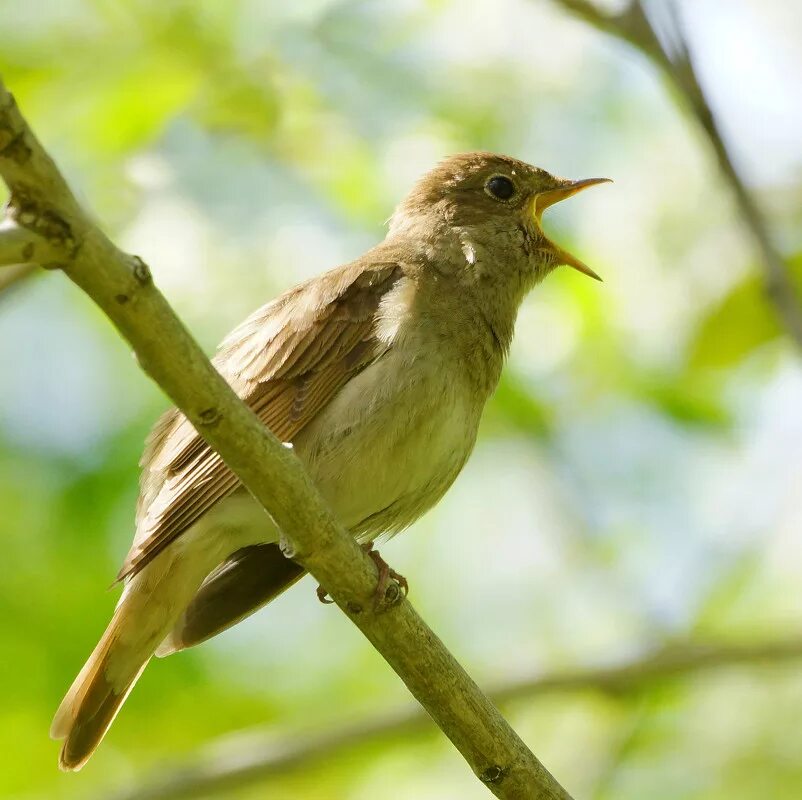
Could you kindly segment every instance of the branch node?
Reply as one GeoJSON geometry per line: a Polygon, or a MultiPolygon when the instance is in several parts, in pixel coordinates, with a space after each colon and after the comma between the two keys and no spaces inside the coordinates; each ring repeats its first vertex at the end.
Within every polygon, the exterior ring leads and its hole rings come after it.
{"type": "MultiPolygon", "coordinates": [[[[35,201],[23,193],[17,192],[11,195],[7,207],[7,218],[14,221],[20,226],[26,228],[46,240],[65,250],[70,258],[74,257],[80,246],[73,235],[71,226],[64,218],[52,210],[40,208],[35,201]]],[[[33,256],[32,248],[28,258],[33,256]]]]}
{"type": "Polygon", "coordinates": [[[492,765],[483,771],[479,776],[480,780],[487,785],[493,785],[501,782],[508,772],[508,770],[499,765],[492,765]]]}
{"type": "MultiPolygon", "coordinates": [[[[216,408],[213,407],[202,410],[199,415],[199,422],[206,427],[216,426],[222,417],[220,411],[216,408]]],[[[128,298],[123,295],[117,295],[118,302],[125,302],[128,298]],[[120,300],[121,297],[125,297],[125,300],[120,300]]]]}
{"type": "Polygon", "coordinates": [[[5,101],[0,106],[0,120],[2,124],[0,128],[0,157],[9,159],[19,166],[26,164],[32,155],[32,150],[24,140],[26,132],[24,128],[17,130],[9,116],[17,107],[16,101],[12,93],[5,90],[5,101]]]}
{"type": "Polygon", "coordinates": [[[25,165],[33,154],[30,148],[24,140],[24,132],[19,132],[15,134],[13,130],[6,127],[0,128],[0,157],[7,158],[11,160],[19,166],[25,165]]]}
{"type": "Polygon", "coordinates": [[[131,258],[133,262],[133,272],[134,276],[141,285],[146,285],[152,282],[152,275],[150,270],[146,263],[138,256],[134,255],[131,258]]]}

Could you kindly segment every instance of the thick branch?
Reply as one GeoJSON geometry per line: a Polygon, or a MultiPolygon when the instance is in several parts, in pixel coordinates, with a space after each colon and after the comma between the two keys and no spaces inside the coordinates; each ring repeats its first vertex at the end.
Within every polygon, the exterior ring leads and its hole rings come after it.
{"type": "Polygon", "coordinates": [[[35,231],[61,252],[64,272],[96,302],[132,346],[144,371],[164,390],[270,514],[283,532],[285,552],[295,558],[326,588],[333,599],[379,651],[470,764],[476,774],[498,798],[564,798],[569,796],[546,770],[406,600],[396,591],[397,602],[375,610],[373,600],[377,577],[376,566],[334,518],[294,454],[280,444],[239,399],[211,364],[153,283],[148,267],[138,258],[121,253],[84,214],[57,169],[22,118],[10,94],[0,82],[0,173],[11,190],[11,216],[22,226],[35,231]]]}
{"type": "Polygon", "coordinates": [[[787,332],[798,348],[802,349],[802,302],[786,262],[774,243],[762,212],[736,168],[699,80],[677,9],[670,0],[666,8],[663,36],[646,14],[641,0],[632,0],[623,12],[615,13],[604,12],[592,0],[553,0],[559,5],[602,31],[625,41],[640,50],[662,71],[705,133],[714,151],[719,167],[734,195],[738,208],[760,258],[766,292],[787,332]]]}
{"type": "MultiPolygon", "coordinates": [[[[114,796],[114,800],[176,800],[210,795],[248,785],[270,776],[284,773],[338,753],[386,737],[405,736],[430,729],[430,719],[416,707],[328,731],[308,733],[289,737],[284,732],[279,738],[274,731],[256,731],[227,737],[206,747],[190,761],[166,771],[137,788],[114,796]]],[[[535,676],[504,684],[489,693],[496,703],[503,704],[548,693],[587,690],[621,694],[637,690],[651,682],[691,675],[717,668],[777,664],[802,659],[802,638],[749,644],[713,644],[689,643],[673,646],[622,664],[535,676]]]]}

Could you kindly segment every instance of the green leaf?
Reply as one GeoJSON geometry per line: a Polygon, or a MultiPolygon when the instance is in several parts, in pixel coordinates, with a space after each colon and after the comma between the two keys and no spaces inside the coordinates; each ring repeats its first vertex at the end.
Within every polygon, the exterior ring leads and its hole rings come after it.
{"type": "Polygon", "coordinates": [[[691,342],[688,361],[692,369],[723,369],[737,364],[759,347],[776,338],[780,332],[776,318],[757,280],[749,278],[735,287],[712,311],[702,322],[691,342]]]}
{"type": "MultiPolygon", "coordinates": [[[[688,364],[693,369],[724,369],[739,363],[760,347],[778,338],[782,332],[776,311],[767,296],[763,281],[755,277],[748,277],[733,288],[711,311],[699,326],[689,345],[688,364]]],[[[802,277],[802,252],[786,261],[793,277],[802,277]]]]}

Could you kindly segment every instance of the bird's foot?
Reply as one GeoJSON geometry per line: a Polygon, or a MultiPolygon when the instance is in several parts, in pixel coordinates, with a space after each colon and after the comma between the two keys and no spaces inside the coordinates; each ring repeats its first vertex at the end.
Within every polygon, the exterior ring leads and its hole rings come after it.
{"type": "Polygon", "coordinates": [[[409,590],[409,585],[406,578],[391,568],[374,547],[373,541],[361,546],[367,555],[373,560],[377,567],[378,573],[378,580],[374,595],[374,603],[376,607],[395,604],[402,597],[406,597],[409,590]],[[397,589],[391,588],[389,583],[391,579],[397,584],[397,589]]]}
{"type": "Polygon", "coordinates": [[[323,586],[319,584],[316,590],[316,594],[318,599],[321,603],[328,604],[334,603],[333,599],[331,599],[327,591],[323,586]]]}
{"type": "MultiPolygon", "coordinates": [[[[360,546],[375,563],[378,571],[378,580],[374,595],[374,605],[377,607],[393,605],[402,597],[406,597],[409,590],[409,584],[405,577],[391,568],[374,547],[373,541],[360,546]],[[391,587],[390,580],[394,581],[397,587],[391,587]]],[[[316,592],[318,600],[326,605],[334,602],[330,597],[327,591],[322,585],[318,585],[316,592]]]]}

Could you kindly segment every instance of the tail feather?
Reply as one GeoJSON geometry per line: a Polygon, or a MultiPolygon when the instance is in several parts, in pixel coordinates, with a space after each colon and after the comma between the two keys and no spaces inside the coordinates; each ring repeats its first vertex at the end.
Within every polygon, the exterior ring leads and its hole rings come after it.
{"type": "Polygon", "coordinates": [[[104,634],[64,698],[54,718],[50,733],[54,739],[64,739],[59,764],[62,770],[78,770],[83,766],[101,741],[157,647],[191,599],[211,566],[198,563],[171,548],[164,552],[130,581],[104,634]]]}
{"type": "Polygon", "coordinates": [[[59,758],[59,768],[64,771],[77,771],[83,766],[103,739],[148,662],[148,658],[133,675],[121,693],[107,681],[102,673],[90,684],[80,707],[80,713],[71,723],[64,734],[65,739],[59,758]]]}

